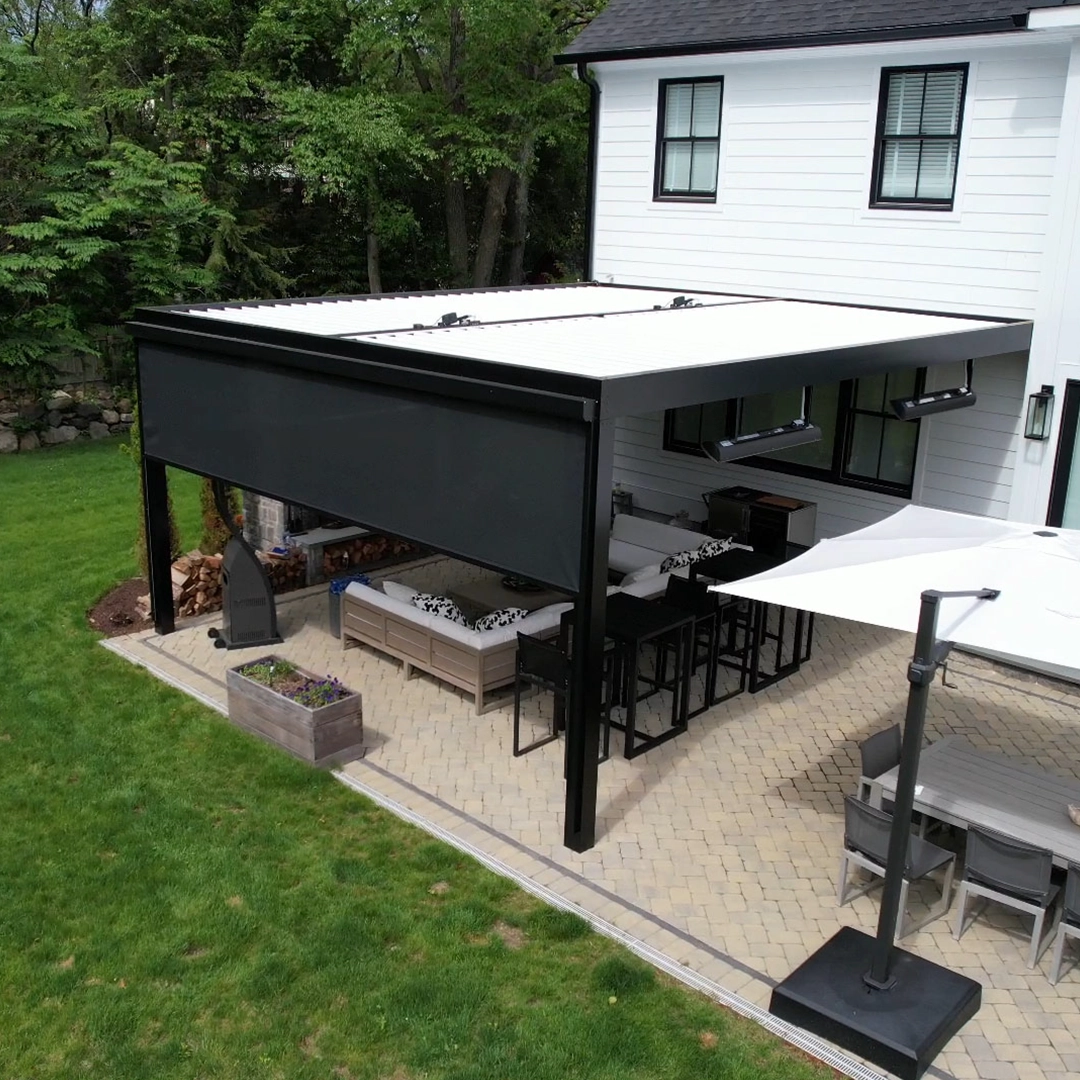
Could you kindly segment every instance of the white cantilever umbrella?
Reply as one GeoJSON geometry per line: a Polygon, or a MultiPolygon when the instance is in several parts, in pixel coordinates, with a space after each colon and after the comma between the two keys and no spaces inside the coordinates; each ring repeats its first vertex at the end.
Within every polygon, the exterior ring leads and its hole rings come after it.
{"type": "Polygon", "coordinates": [[[823,541],[805,554],[765,573],[715,587],[726,594],[916,633],[914,655],[907,672],[909,691],[887,862],[876,940],[845,926],[775,988],[770,1006],[773,1013],[817,1032],[906,1077],[918,1078],[938,1051],[980,1007],[981,989],[976,982],[893,946],[910,835],[910,825],[930,684],[951,643],[1060,667],[1080,669],[1080,533],[909,506],[884,521],[836,539],[823,541]]]}
{"type": "Polygon", "coordinates": [[[938,640],[1067,668],[1080,669],[1080,531],[1035,526],[913,506],[908,506],[881,522],[832,540],[823,540],[806,553],[768,572],[717,587],[722,593],[914,633],[919,619],[921,593],[925,590],[961,591],[988,588],[1001,591],[994,603],[970,598],[942,599],[937,628],[938,640]]]}

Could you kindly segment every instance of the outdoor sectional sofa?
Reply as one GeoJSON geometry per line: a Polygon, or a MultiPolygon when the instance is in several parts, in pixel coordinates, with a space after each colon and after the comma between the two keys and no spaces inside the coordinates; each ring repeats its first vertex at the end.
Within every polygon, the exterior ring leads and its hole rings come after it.
{"type": "Polygon", "coordinates": [[[659,564],[668,556],[685,550],[696,549],[711,538],[707,535],[664,523],[650,520],[637,516],[619,514],[614,517],[609,540],[609,571],[620,574],[642,571],[651,566],[659,573],[659,564]]]}
{"type": "MultiPolygon", "coordinates": [[[[518,632],[545,639],[557,635],[562,615],[573,606],[565,602],[542,608],[513,624],[480,632],[461,626],[444,617],[422,611],[409,603],[386,595],[377,588],[351,582],[342,597],[341,636],[343,647],[363,643],[402,661],[405,678],[410,678],[414,667],[462,689],[473,696],[477,715],[501,703],[487,703],[487,694],[513,683],[518,632]]],[[[626,587],[624,591],[648,598],[665,591],[668,574],[651,576],[626,587]]],[[[619,590],[611,586],[609,593],[619,590]]]]}

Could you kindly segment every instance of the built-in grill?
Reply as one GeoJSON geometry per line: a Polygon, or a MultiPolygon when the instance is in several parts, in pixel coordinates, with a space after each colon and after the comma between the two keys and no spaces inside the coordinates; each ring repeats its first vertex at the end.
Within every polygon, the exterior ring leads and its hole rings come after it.
{"type": "Polygon", "coordinates": [[[222,566],[223,625],[221,629],[213,628],[208,632],[218,648],[235,649],[274,644],[282,641],[277,628],[275,601],[270,583],[251,545],[244,539],[229,510],[224,484],[214,479],[213,484],[214,499],[222,519],[229,526],[231,537],[225,547],[222,566]]]}

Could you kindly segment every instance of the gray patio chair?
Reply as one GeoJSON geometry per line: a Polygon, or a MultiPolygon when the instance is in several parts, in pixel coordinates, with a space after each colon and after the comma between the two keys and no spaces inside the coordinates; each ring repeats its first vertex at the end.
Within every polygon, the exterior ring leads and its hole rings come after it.
{"type": "MultiPolygon", "coordinates": [[[[955,855],[913,834],[909,840],[900,899],[901,919],[897,937],[904,937],[945,914],[949,906],[955,866],[955,855]],[[920,920],[911,921],[906,910],[910,884],[941,869],[945,869],[941,900],[920,920]]],[[[852,863],[884,879],[893,816],[852,796],[845,796],[845,835],[838,890],[838,905],[842,906],[856,897],[866,894],[880,882],[873,881],[852,890],[849,884],[849,870],[852,863]]]]}
{"type": "Polygon", "coordinates": [[[1052,985],[1056,985],[1059,980],[1066,935],[1080,940],[1080,865],[1070,864],[1068,870],[1062,916],[1057,928],[1049,978],[1052,985]]]}
{"type": "MultiPolygon", "coordinates": [[[[870,781],[899,765],[901,756],[902,736],[899,724],[895,724],[889,728],[871,735],[860,743],[861,773],[859,779],[858,794],[859,800],[866,801],[869,797],[870,781]]],[[[883,799],[882,807],[887,813],[892,813],[893,805],[891,800],[883,799]]]]}
{"type": "MultiPolygon", "coordinates": [[[[896,724],[867,738],[860,744],[861,773],[858,783],[858,799],[868,801],[870,793],[870,782],[890,770],[899,766],[902,748],[902,735],[900,725],[896,724]]],[[[917,827],[920,838],[925,836],[931,823],[939,830],[943,824],[915,810],[912,814],[912,823],[917,827]]],[[[894,800],[882,797],[881,806],[887,813],[893,813],[894,800]]]]}
{"type": "Polygon", "coordinates": [[[954,936],[958,940],[966,928],[966,910],[969,897],[973,895],[987,901],[991,900],[1034,916],[1027,966],[1033,968],[1049,943],[1050,935],[1043,936],[1043,927],[1048,913],[1060,890],[1052,881],[1052,852],[973,825],[968,829],[964,874],[958,890],[958,913],[954,936]]]}

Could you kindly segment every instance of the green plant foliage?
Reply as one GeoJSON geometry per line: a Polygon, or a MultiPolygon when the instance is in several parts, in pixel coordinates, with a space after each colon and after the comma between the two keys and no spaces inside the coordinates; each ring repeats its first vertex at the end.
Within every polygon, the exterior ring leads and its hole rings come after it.
{"type": "MultiPolygon", "coordinates": [[[[233,533],[219,513],[213,491],[213,485],[211,479],[203,478],[200,485],[200,505],[202,513],[203,528],[199,549],[205,554],[221,554],[233,533]]],[[[227,505],[235,519],[240,512],[239,494],[236,488],[226,488],[227,505]]]]}
{"type": "Polygon", "coordinates": [[[261,661],[256,661],[245,665],[238,671],[242,676],[267,687],[274,687],[276,682],[296,674],[296,666],[287,660],[279,659],[268,659],[261,661]]]}
{"type": "Polygon", "coordinates": [[[33,368],[62,353],[97,354],[97,328],[122,322],[135,307],[203,293],[214,283],[200,253],[216,216],[202,195],[200,165],[175,160],[126,140],[108,138],[98,108],[82,104],[67,87],[59,87],[46,64],[16,46],[2,44],[0,52],[0,316],[6,331],[0,339],[0,367],[33,368]]]}

